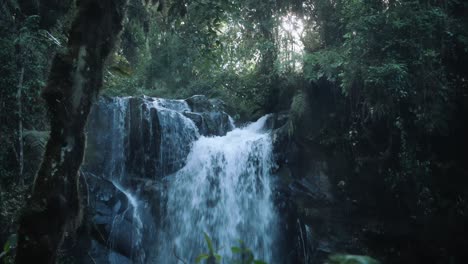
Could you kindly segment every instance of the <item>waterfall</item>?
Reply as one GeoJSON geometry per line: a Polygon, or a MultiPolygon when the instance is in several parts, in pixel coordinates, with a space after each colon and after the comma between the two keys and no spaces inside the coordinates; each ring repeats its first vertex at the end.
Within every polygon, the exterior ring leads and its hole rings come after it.
{"type": "MultiPolygon", "coordinates": [[[[116,181],[112,181],[113,185],[122,193],[124,194],[128,202],[127,208],[120,213],[115,215],[112,224],[110,231],[110,235],[109,245],[110,249],[113,249],[115,243],[119,236],[115,234],[119,232],[128,227],[125,226],[126,222],[125,223],[126,218],[131,218],[132,230],[130,237],[131,241],[131,254],[133,258],[139,262],[137,263],[143,263],[145,258],[145,252],[138,249],[142,247],[142,233],[143,225],[142,220],[140,214],[140,204],[136,197],[128,190],[123,187],[116,181]]],[[[108,256],[110,264],[121,264],[120,258],[115,255],[111,250],[109,256],[108,256]]]]}
{"type": "MultiPolygon", "coordinates": [[[[232,118],[222,111],[203,108],[214,106],[208,101],[199,101],[204,104],[195,108],[184,100],[174,100],[146,97],[127,97],[123,98],[101,98],[91,113],[89,124],[88,147],[84,166],[85,170],[106,180],[111,184],[96,182],[91,184],[96,197],[92,206],[97,212],[93,219],[96,226],[101,226],[100,230],[107,233],[108,238],[105,246],[108,250],[105,263],[177,263],[174,253],[192,263],[199,254],[209,252],[204,237],[204,231],[210,236],[219,254],[228,260],[236,258],[231,252],[231,246],[241,247],[240,240],[252,251],[256,258],[272,263],[276,236],[277,217],[272,200],[272,184],[270,175],[273,165],[271,134],[264,127],[268,117],[264,117],[245,127],[235,128],[232,118]]],[[[95,252],[93,256],[99,259],[101,250],[95,252]]]]}
{"type": "Polygon", "coordinates": [[[270,173],[273,166],[271,137],[267,131],[262,130],[267,117],[263,117],[256,122],[243,128],[238,128],[220,137],[201,137],[194,144],[187,158],[186,165],[174,175],[167,177],[168,184],[167,193],[166,211],[163,221],[158,251],[158,263],[175,263],[173,248],[191,263],[200,254],[208,251],[203,235],[204,231],[212,238],[219,254],[227,258],[231,258],[230,247],[239,245],[241,239],[247,248],[251,249],[257,258],[267,261],[271,261],[275,237],[275,221],[276,217],[272,199],[272,185],[270,177],[270,173]]]}
{"type": "Polygon", "coordinates": [[[128,103],[129,97],[125,98],[112,98],[113,103],[111,105],[112,117],[111,142],[111,161],[107,163],[106,174],[110,176],[113,181],[120,181],[124,177],[125,171],[125,147],[126,125],[126,119],[127,115],[128,103]]]}

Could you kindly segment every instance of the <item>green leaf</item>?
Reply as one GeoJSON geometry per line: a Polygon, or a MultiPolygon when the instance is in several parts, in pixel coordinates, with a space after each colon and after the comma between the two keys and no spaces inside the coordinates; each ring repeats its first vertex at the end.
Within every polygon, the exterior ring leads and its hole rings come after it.
{"type": "Polygon", "coordinates": [[[213,254],[215,252],[214,249],[212,242],[210,238],[206,232],[204,232],[204,236],[210,252],[210,254],[213,254]]]}
{"type": "Polygon", "coordinates": [[[201,254],[195,259],[195,263],[200,263],[202,260],[210,258],[209,257],[209,255],[207,254],[201,254]]]}
{"type": "Polygon", "coordinates": [[[249,263],[254,261],[254,255],[250,250],[246,250],[247,260],[248,264],[249,263]]]}
{"type": "Polygon", "coordinates": [[[128,77],[132,76],[133,72],[133,71],[130,64],[126,58],[123,55],[119,54],[115,54],[113,60],[114,58],[114,60],[113,64],[109,67],[109,70],[113,73],[117,74],[123,77],[128,77]]]}
{"type": "Polygon", "coordinates": [[[4,245],[3,251],[7,253],[9,252],[10,248],[10,241],[6,241],[6,243],[4,245]]]}
{"type": "Polygon", "coordinates": [[[17,236],[16,234],[12,234],[8,239],[5,244],[4,247],[4,252],[8,252],[12,249],[16,248],[17,242],[17,236]]]}
{"type": "Polygon", "coordinates": [[[354,255],[350,255],[336,254],[329,257],[329,263],[332,264],[379,264],[380,262],[368,256],[354,255]]]}
{"type": "Polygon", "coordinates": [[[238,247],[231,247],[231,251],[236,254],[242,253],[242,249],[238,247]]]}

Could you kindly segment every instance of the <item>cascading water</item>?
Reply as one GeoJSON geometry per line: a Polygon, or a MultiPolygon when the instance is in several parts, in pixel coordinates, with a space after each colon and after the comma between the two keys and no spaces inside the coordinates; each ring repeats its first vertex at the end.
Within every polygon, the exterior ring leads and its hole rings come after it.
{"type": "Polygon", "coordinates": [[[202,232],[209,233],[221,255],[231,258],[230,250],[231,246],[238,246],[240,239],[252,250],[257,258],[267,261],[271,261],[275,238],[275,223],[276,217],[272,199],[272,189],[270,175],[271,170],[274,165],[272,157],[272,145],[269,133],[262,129],[268,117],[263,117],[256,122],[244,128],[237,128],[221,137],[202,137],[195,142],[187,159],[186,165],[174,175],[167,177],[168,182],[166,211],[160,237],[157,263],[170,263],[175,262],[173,248],[182,256],[191,262],[200,254],[208,251],[202,232]]]}
{"type": "Polygon", "coordinates": [[[125,148],[126,124],[126,119],[127,115],[128,103],[129,98],[113,98],[113,103],[111,108],[112,114],[112,125],[113,129],[110,131],[111,135],[111,161],[107,163],[108,167],[106,169],[106,175],[109,175],[113,181],[121,181],[125,174],[125,148]]]}
{"type": "Polygon", "coordinates": [[[211,237],[220,254],[227,259],[234,258],[230,250],[232,246],[240,246],[239,239],[254,253],[256,258],[271,262],[276,234],[277,218],[272,199],[272,186],[270,173],[274,165],[272,154],[272,145],[270,133],[263,128],[268,117],[264,117],[246,127],[234,129],[226,134],[227,130],[234,128],[232,120],[225,112],[192,112],[186,100],[173,100],[145,97],[135,97],[101,99],[90,118],[90,125],[94,130],[88,141],[90,151],[85,167],[91,173],[104,176],[114,187],[113,194],[100,200],[96,206],[100,211],[110,211],[111,222],[99,222],[105,216],[98,216],[98,225],[110,226],[107,245],[110,250],[107,259],[109,263],[122,263],[122,254],[134,263],[176,263],[175,249],[178,255],[192,263],[197,256],[208,251],[204,236],[204,231],[211,237]],[[219,118],[195,123],[193,118],[219,118]],[[226,121],[218,127],[212,127],[220,120],[226,121]],[[209,135],[217,134],[225,136],[206,137],[199,134],[209,135]]]}
{"type": "Polygon", "coordinates": [[[128,128],[128,109],[130,97],[125,97],[121,98],[117,97],[111,99],[111,103],[102,103],[97,106],[99,110],[107,120],[111,128],[110,131],[105,131],[108,136],[106,139],[109,147],[107,162],[104,162],[103,174],[112,184],[115,188],[125,196],[127,203],[125,210],[120,208],[124,206],[121,201],[115,205],[113,209],[112,223],[109,232],[108,246],[111,250],[109,251],[108,260],[110,264],[120,264],[121,260],[119,256],[113,253],[112,249],[116,248],[116,242],[123,232],[128,219],[133,227],[129,234],[131,241],[130,253],[135,259],[143,261],[145,257],[143,252],[138,252],[142,242],[142,235],[141,231],[143,226],[139,214],[139,205],[135,196],[122,185],[126,175],[126,140],[128,128]]]}
{"type": "MultiPolygon", "coordinates": [[[[145,258],[145,251],[136,250],[142,247],[142,232],[143,224],[140,217],[140,205],[136,197],[128,190],[124,188],[116,181],[112,181],[113,185],[121,192],[125,195],[129,204],[125,210],[120,213],[115,215],[113,220],[112,227],[110,231],[110,238],[109,245],[110,249],[114,249],[113,248],[118,236],[114,234],[119,231],[120,233],[122,228],[125,228],[125,222],[126,218],[131,218],[131,222],[133,227],[133,232],[131,232],[131,243],[132,247],[131,250],[131,254],[136,261],[143,263],[145,258]]],[[[121,264],[119,258],[114,255],[111,250],[109,256],[109,260],[110,264],[121,264]]]]}

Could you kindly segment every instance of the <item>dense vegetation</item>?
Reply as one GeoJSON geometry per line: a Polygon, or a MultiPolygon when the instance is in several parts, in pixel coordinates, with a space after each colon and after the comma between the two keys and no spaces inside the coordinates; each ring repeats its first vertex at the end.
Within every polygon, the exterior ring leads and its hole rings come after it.
{"type": "MultiPolygon", "coordinates": [[[[466,150],[468,142],[464,135],[467,131],[467,64],[467,4],[461,1],[336,1],[334,5],[327,1],[318,1],[314,12],[321,39],[320,47],[306,45],[304,77],[310,81],[315,94],[332,93],[335,112],[317,142],[335,152],[340,148],[345,154],[353,171],[343,180],[348,184],[347,189],[356,200],[363,214],[374,214],[386,222],[409,229],[409,233],[396,234],[386,242],[376,241],[386,247],[393,247],[396,240],[400,241],[399,252],[407,257],[407,261],[432,263],[437,259],[442,262],[464,262],[459,256],[466,246],[466,226],[467,194],[465,187],[467,183],[466,150]]],[[[395,257],[395,252],[387,252],[395,257]]]]}
{"type": "MultiPolygon", "coordinates": [[[[196,94],[222,98],[238,122],[252,120],[266,113],[288,111],[290,139],[305,149],[317,149],[324,153],[336,191],[343,203],[350,203],[360,216],[376,219],[388,226],[397,226],[392,235],[376,241],[371,240],[370,252],[392,263],[462,263],[467,256],[468,187],[468,138],[468,2],[457,0],[280,0],[199,0],[195,1],[175,0],[143,1],[131,0],[127,12],[128,18],[118,46],[106,64],[103,93],[107,95],[142,95],[177,98],[183,98],[196,94]]],[[[65,47],[74,10],[74,1],[27,1],[5,0],[0,3],[0,109],[0,137],[2,148],[0,152],[1,232],[2,243],[15,229],[15,216],[35,173],[27,167],[31,157],[24,157],[28,132],[48,130],[45,106],[40,94],[46,82],[53,55],[65,47]]]]}

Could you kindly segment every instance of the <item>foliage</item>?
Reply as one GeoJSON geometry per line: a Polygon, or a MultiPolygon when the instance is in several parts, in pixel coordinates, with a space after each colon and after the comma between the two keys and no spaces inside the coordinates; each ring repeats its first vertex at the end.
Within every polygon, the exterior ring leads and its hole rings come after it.
{"type": "MultiPolygon", "coordinates": [[[[232,263],[241,264],[266,264],[266,262],[259,260],[255,259],[254,255],[252,251],[246,247],[243,241],[239,241],[241,247],[230,247],[233,254],[238,256],[238,259],[234,259],[232,263]]],[[[216,251],[214,247],[211,239],[208,234],[204,233],[204,237],[209,251],[208,253],[201,254],[196,258],[195,263],[200,263],[205,260],[207,264],[221,263],[222,258],[216,251]]]]}
{"type": "Polygon", "coordinates": [[[6,190],[1,190],[0,193],[0,225],[2,228],[0,231],[0,237],[4,243],[3,251],[0,255],[3,255],[2,259],[3,263],[13,263],[14,250],[16,247],[16,238],[17,225],[21,210],[24,206],[28,189],[27,187],[20,185],[14,184],[6,190]]]}
{"type": "Polygon", "coordinates": [[[18,143],[19,139],[18,122],[22,120],[24,129],[43,130],[47,129],[47,123],[44,104],[40,96],[41,90],[45,84],[50,61],[54,53],[59,49],[66,39],[60,31],[68,23],[66,19],[59,19],[51,29],[42,27],[41,17],[36,14],[27,15],[20,13],[18,6],[13,1],[6,5],[2,5],[2,15],[0,21],[0,56],[2,60],[0,67],[0,119],[2,124],[0,130],[0,138],[3,148],[0,152],[0,172],[2,176],[1,180],[3,184],[10,183],[16,174],[15,170],[18,166],[18,143]],[[24,71],[20,94],[22,110],[21,117],[17,102],[21,71],[24,71]]]}
{"type": "Polygon", "coordinates": [[[0,259],[4,258],[3,259],[3,263],[6,264],[14,263],[13,258],[14,255],[11,254],[14,250],[16,248],[17,242],[17,235],[12,233],[4,245],[3,250],[4,251],[0,253],[0,259]]]}
{"type": "Polygon", "coordinates": [[[309,114],[309,112],[307,96],[304,92],[299,92],[293,97],[290,109],[290,115],[291,115],[290,119],[288,123],[288,135],[293,136],[299,129],[297,128],[298,124],[300,124],[303,119],[305,115],[309,114]]]}
{"type": "MultiPolygon", "coordinates": [[[[316,143],[332,153],[344,152],[352,170],[345,176],[350,196],[371,213],[398,218],[413,219],[422,225],[442,215],[466,218],[468,195],[467,188],[465,150],[468,146],[465,134],[468,130],[466,124],[468,89],[467,63],[468,59],[467,2],[458,0],[436,1],[421,0],[385,1],[353,0],[258,1],[250,0],[146,1],[130,0],[128,17],[120,44],[107,64],[104,93],[111,96],[140,95],[180,98],[200,94],[223,99],[240,120],[253,119],[265,113],[289,109],[291,118],[287,123],[289,135],[299,142],[316,143]],[[281,20],[288,16],[298,16],[305,25],[301,40],[305,54],[297,57],[282,57],[294,40],[289,33],[286,39],[281,34],[281,20]],[[318,138],[308,137],[304,123],[310,122],[310,117],[323,117],[326,121],[318,138]],[[332,99],[326,102],[319,101],[317,93],[324,93],[332,99]],[[315,105],[327,105],[325,113],[317,113],[315,105]],[[302,59],[303,69],[296,69],[294,63],[302,59]],[[373,187],[362,191],[364,181],[373,187]],[[158,3],[155,8],[149,7],[149,2],[158,3]]],[[[11,0],[0,6],[0,108],[0,140],[3,147],[0,151],[0,174],[2,187],[15,181],[17,162],[18,118],[22,118],[26,130],[47,130],[45,111],[40,95],[53,54],[67,42],[66,30],[74,10],[65,8],[71,1],[36,1],[28,9],[23,2],[11,0]],[[22,67],[25,71],[22,93],[23,117],[18,117],[16,97],[22,67]]],[[[233,247],[233,253],[248,254],[242,247],[233,247]]],[[[204,261],[215,255],[210,245],[210,252],[202,256],[204,261]]],[[[3,209],[12,215],[11,205],[3,209]]],[[[207,245],[213,244],[206,235],[207,245]]]]}
{"type": "Polygon", "coordinates": [[[330,49],[326,49],[319,52],[311,53],[307,53],[304,59],[305,68],[304,69],[304,75],[307,80],[314,82],[316,82],[323,77],[331,81],[336,81],[337,76],[339,76],[341,68],[343,64],[343,60],[342,55],[338,50],[330,49]]]}
{"type": "MultiPolygon", "coordinates": [[[[437,226],[435,219],[445,212],[465,211],[457,206],[467,200],[468,192],[455,186],[466,185],[466,162],[457,149],[468,147],[468,143],[463,134],[468,131],[467,125],[461,125],[466,116],[468,77],[467,72],[459,70],[467,67],[468,50],[466,25],[468,5],[459,1],[426,1],[422,0],[390,1],[368,1],[364,0],[342,1],[316,0],[307,2],[314,21],[309,27],[304,60],[304,78],[311,83],[309,92],[328,90],[328,96],[333,98],[335,113],[324,128],[318,142],[333,153],[345,153],[354,172],[344,176],[349,184],[348,194],[370,213],[386,219],[408,219],[426,227],[413,231],[422,237],[425,229],[437,226]],[[367,191],[361,191],[366,186],[373,186],[367,191]]],[[[446,221],[459,221],[467,218],[464,214],[452,213],[446,221]]]]}
{"type": "Polygon", "coordinates": [[[326,263],[333,264],[379,264],[380,262],[368,256],[350,255],[335,254],[330,256],[328,262],[326,263]]]}
{"type": "Polygon", "coordinates": [[[243,264],[266,264],[266,262],[260,260],[256,260],[252,251],[246,247],[243,241],[239,241],[240,243],[240,247],[231,247],[231,250],[233,254],[239,255],[240,260],[234,262],[234,263],[243,264]]]}
{"type": "MultiPolygon", "coordinates": [[[[278,84],[289,77],[283,70],[289,67],[280,66],[289,62],[278,60],[279,47],[278,25],[281,16],[287,14],[297,3],[293,1],[289,2],[266,1],[260,2],[251,0],[235,1],[226,0],[220,1],[209,0],[199,1],[191,1],[173,0],[158,6],[159,12],[151,12],[141,7],[139,1],[131,2],[131,10],[127,27],[123,35],[122,48],[116,56],[124,56],[130,63],[133,74],[125,76],[110,71],[106,78],[106,93],[110,95],[132,95],[141,94],[175,98],[182,98],[197,94],[204,94],[211,97],[220,97],[230,106],[237,109],[243,119],[255,117],[278,108],[276,103],[280,94],[278,84]]],[[[288,103],[279,107],[286,108],[288,103]]]]}
{"type": "Polygon", "coordinates": [[[201,254],[196,258],[195,263],[199,263],[203,261],[204,260],[206,260],[206,263],[211,264],[220,263],[221,259],[221,255],[217,254],[214,248],[213,243],[210,237],[205,233],[204,232],[204,237],[208,247],[209,251],[208,253],[202,254],[201,254]]]}

